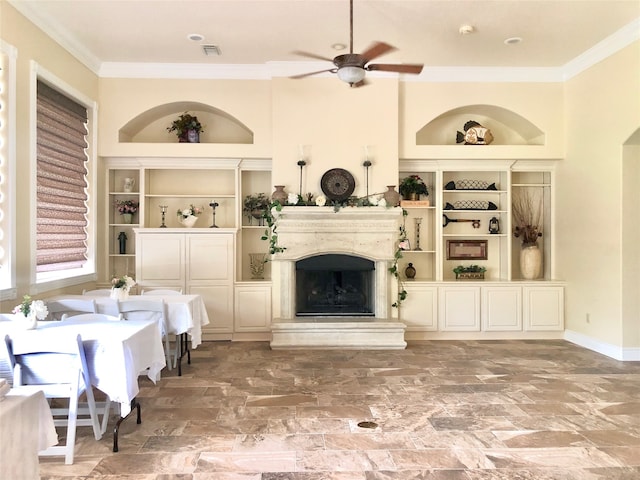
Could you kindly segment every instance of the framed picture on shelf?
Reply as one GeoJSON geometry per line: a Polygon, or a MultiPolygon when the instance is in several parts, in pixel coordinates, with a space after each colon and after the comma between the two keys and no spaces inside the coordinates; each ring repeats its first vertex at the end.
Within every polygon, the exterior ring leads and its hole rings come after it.
{"type": "Polygon", "coordinates": [[[487,240],[447,240],[447,249],[446,247],[447,260],[465,260],[469,259],[480,260],[487,260],[487,240]]]}

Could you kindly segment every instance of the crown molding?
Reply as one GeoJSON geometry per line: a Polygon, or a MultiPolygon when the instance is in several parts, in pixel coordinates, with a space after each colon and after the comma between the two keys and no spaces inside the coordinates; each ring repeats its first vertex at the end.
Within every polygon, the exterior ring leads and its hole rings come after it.
{"type": "MultiPolygon", "coordinates": [[[[50,19],[43,16],[28,2],[16,0],[6,0],[17,10],[99,77],[108,78],[158,78],[181,79],[225,79],[268,80],[275,77],[286,77],[308,71],[319,71],[329,68],[326,62],[268,62],[264,64],[208,64],[101,62],[92,52],[85,48],[71,35],[50,19]]],[[[640,39],[640,17],[562,66],[556,67],[456,67],[426,66],[420,75],[401,75],[389,72],[368,72],[367,76],[374,78],[398,78],[402,81],[416,82],[564,82],[636,41],[640,39]]],[[[334,75],[330,71],[314,75],[317,79],[334,75]]]]}
{"type": "Polygon", "coordinates": [[[92,52],[84,47],[78,40],[59,25],[49,18],[44,16],[34,7],[30,3],[23,0],[7,0],[15,9],[38,27],[42,32],[50,37],[64,49],[94,73],[98,76],[101,62],[92,52]]]}
{"type": "Polygon", "coordinates": [[[638,18],[581,54],[566,64],[562,68],[564,81],[568,80],[610,56],[611,56],[634,42],[640,40],[640,18],[638,18]]]}

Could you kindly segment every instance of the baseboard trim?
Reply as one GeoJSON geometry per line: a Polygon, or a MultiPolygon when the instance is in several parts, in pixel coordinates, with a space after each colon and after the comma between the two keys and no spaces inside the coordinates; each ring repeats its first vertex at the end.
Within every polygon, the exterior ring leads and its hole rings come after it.
{"type": "Polygon", "coordinates": [[[570,330],[565,330],[564,335],[564,339],[572,343],[620,361],[640,361],[640,347],[628,348],[621,347],[600,341],[581,333],[570,330]]]}

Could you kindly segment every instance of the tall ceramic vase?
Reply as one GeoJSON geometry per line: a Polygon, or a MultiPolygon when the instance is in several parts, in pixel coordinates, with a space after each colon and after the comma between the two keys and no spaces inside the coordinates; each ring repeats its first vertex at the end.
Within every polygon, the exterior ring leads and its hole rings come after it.
{"type": "Polygon", "coordinates": [[[275,185],[276,190],[272,193],[271,197],[273,202],[278,201],[282,206],[286,205],[287,201],[288,194],[284,191],[285,186],[283,185],[275,185]]]}
{"type": "Polygon", "coordinates": [[[186,217],[180,217],[179,220],[182,225],[187,228],[192,228],[195,224],[198,219],[198,217],[193,215],[190,215],[186,217]]]}
{"type": "Polygon", "coordinates": [[[542,272],[542,253],[537,244],[529,244],[525,245],[522,245],[520,255],[520,270],[523,279],[532,280],[539,278],[542,272]]]}
{"type": "Polygon", "coordinates": [[[389,189],[385,192],[384,191],[383,197],[385,200],[387,205],[393,207],[398,206],[400,202],[400,195],[395,189],[395,185],[390,185],[386,187],[389,189]]]}

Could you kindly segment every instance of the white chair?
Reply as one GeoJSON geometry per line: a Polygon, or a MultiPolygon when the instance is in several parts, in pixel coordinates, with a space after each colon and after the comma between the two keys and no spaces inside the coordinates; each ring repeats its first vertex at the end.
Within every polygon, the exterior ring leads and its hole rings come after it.
{"type": "Polygon", "coordinates": [[[104,297],[109,297],[111,293],[111,289],[94,289],[90,290],[83,290],[82,295],[87,295],[97,297],[95,296],[104,297]]]}
{"type": "MultiPolygon", "coordinates": [[[[172,289],[174,288],[155,288],[151,287],[146,289],[142,288],[141,295],[182,295],[182,289],[180,288],[172,289]]],[[[188,347],[186,338],[186,334],[182,336],[178,334],[179,335],[175,335],[175,347],[173,355],[173,366],[175,369],[178,365],[178,361],[181,354],[181,341],[185,345],[185,349],[188,353],[188,347]]]]}
{"type": "Polygon", "coordinates": [[[146,289],[142,289],[141,294],[142,295],[182,295],[182,289],[178,288],[179,289],[154,288],[148,288],[146,289]]]}
{"type": "Polygon", "coordinates": [[[97,307],[95,299],[89,298],[84,299],[74,298],[70,298],[68,299],[64,299],[50,300],[46,302],[46,305],[49,313],[47,318],[50,320],[62,320],[65,318],[83,313],[97,313],[97,307]]]}
{"type": "Polygon", "coordinates": [[[30,394],[41,389],[47,399],[68,399],[68,408],[51,408],[55,426],[66,426],[66,438],[65,445],[56,445],[38,453],[42,456],[53,456],[64,455],[66,464],[73,464],[77,426],[92,426],[96,440],[100,440],[102,436],[81,336],[79,335],[67,342],[54,342],[45,351],[41,349],[14,354],[10,337],[6,335],[5,340],[8,354],[14,370],[14,391],[19,394],[30,394]],[[79,397],[84,393],[86,397],[86,404],[88,408],[88,416],[83,415],[83,409],[79,408],[79,397]]]}
{"type": "Polygon", "coordinates": [[[161,331],[164,344],[166,361],[168,370],[171,370],[171,351],[167,331],[167,309],[164,300],[150,300],[139,298],[141,299],[133,299],[117,301],[119,315],[125,320],[140,319],[155,319],[159,324],[161,331]]]}

